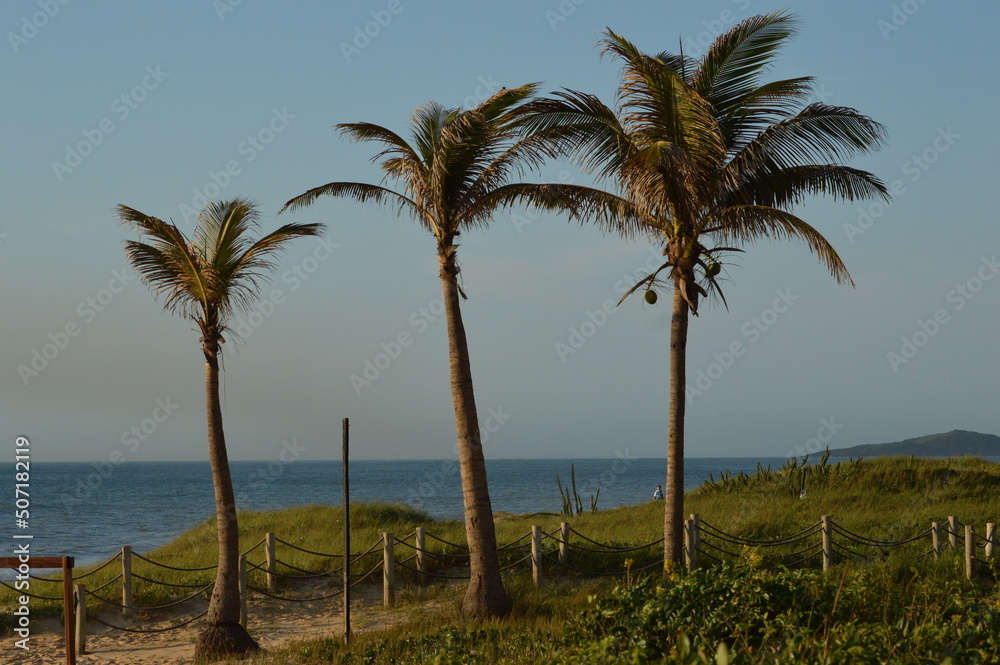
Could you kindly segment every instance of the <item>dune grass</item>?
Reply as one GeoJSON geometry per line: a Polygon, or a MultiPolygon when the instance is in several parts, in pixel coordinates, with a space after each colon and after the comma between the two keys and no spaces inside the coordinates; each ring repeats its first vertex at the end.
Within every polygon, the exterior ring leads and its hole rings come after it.
{"type": "MultiPolygon", "coordinates": [[[[762,539],[791,534],[817,522],[822,514],[832,515],[839,525],[873,538],[889,540],[907,538],[952,515],[979,528],[1000,518],[1000,465],[973,458],[942,460],[885,458],[802,467],[798,464],[705,483],[686,496],[685,513],[697,513],[718,528],[746,537],[762,539]],[[803,500],[797,495],[804,478],[807,495],[803,500]]],[[[532,589],[527,573],[514,571],[506,578],[519,607],[512,618],[483,624],[466,622],[456,613],[461,585],[443,584],[428,592],[401,592],[404,603],[436,596],[444,601],[440,612],[415,615],[403,625],[383,634],[361,637],[348,655],[333,643],[309,643],[287,652],[289,662],[328,662],[335,651],[339,662],[423,662],[418,660],[396,660],[398,650],[431,654],[443,644],[461,644],[490,655],[490,659],[469,662],[541,662],[542,652],[563,640],[562,623],[586,607],[586,596],[607,593],[616,580],[593,580],[550,569],[547,585],[540,591],[532,589]],[[525,655],[519,661],[506,651],[525,655]],[[355,659],[363,651],[371,657],[355,659]]],[[[502,545],[524,537],[536,523],[549,533],[556,530],[562,520],[570,520],[575,530],[601,543],[626,547],[654,542],[662,536],[663,503],[653,502],[567,518],[556,514],[500,515],[497,519],[498,542],[502,545]]],[[[267,513],[241,512],[241,550],[251,549],[269,532],[303,549],[333,554],[341,553],[342,512],[338,507],[304,506],[267,513]]],[[[403,505],[367,504],[352,506],[352,549],[356,554],[376,545],[374,551],[351,568],[356,574],[377,567],[381,560],[380,543],[384,530],[404,539],[419,525],[443,540],[463,545],[466,536],[461,521],[432,519],[423,513],[403,505]]],[[[155,561],[182,569],[214,565],[218,553],[214,520],[208,520],[164,546],[141,554],[155,561]]],[[[572,562],[578,567],[622,574],[633,560],[659,556],[659,545],[637,553],[595,554],[574,550],[572,562]]],[[[279,543],[278,550],[279,572],[332,571],[340,565],[339,559],[312,556],[279,543]]],[[[181,585],[208,584],[214,577],[214,571],[181,572],[157,567],[136,559],[132,570],[138,575],[181,585]]],[[[135,603],[146,607],[190,594],[195,587],[164,587],[136,581],[135,603]]],[[[918,565],[920,574],[962,584],[961,557],[956,553],[935,561],[926,559],[918,565]]],[[[891,556],[877,564],[888,579],[913,577],[914,564],[902,556],[891,556]]],[[[115,563],[84,580],[91,590],[109,582],[121,571],[115,563]]],[[[455,565],[461,564],[461,550],[429,537],[427,547],[436,553],[455,555],[455,565]]],[[[32,611],[39,615],[60,613],[61,601],[32,601],[32,611]]],[[[59,596],[60,585],[32,582],[32,593],[59,596]]],[[[114,600],[120,599],[120,582],[111,582],[100,594],[114,600]]],[[[503,553],[506,564],[528,553],[526,547],[503,553]]],[[[837,567],[852,574],[870,568],[864,564],[848,564],[837,567]]],[[[3,588],[0,606],[12,606],[15,594],[3,588]]],[[[263,562],[263,549],[257,546],[247,558],[252,563],[263,562]]],[[[263,573],[251,572],[250,585],[264,586],[263,573]]],[[[397,574],[402,585],[414,582],[411,574],[401,569],[397,574]]],[[[403,560],[413,552],[400,544],[396,560],[403,560]]],[[[431,559],[439,572],[456,572],[431,559]]],[[[979,584],[992,584],[988,570],[979,584]]],[[[546,549],[555,550],[556,543],[548,539],[546,549]]],[[[591,546],[576,535],[572,542],[591,546]]]]}

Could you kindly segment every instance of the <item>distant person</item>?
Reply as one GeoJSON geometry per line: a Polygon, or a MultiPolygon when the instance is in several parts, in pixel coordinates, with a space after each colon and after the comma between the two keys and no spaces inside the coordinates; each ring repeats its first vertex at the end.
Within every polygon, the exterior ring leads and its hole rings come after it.
{"type": "Polygon", "coordinates": [[[664,500],[664,495],[661,486],[657,485],[656,489],[653,494],[653,500],[664,500]]]}

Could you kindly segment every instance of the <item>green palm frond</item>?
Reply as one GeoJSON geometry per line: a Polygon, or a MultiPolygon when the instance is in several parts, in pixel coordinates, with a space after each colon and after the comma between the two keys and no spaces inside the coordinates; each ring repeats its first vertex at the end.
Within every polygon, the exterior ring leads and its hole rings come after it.
{"type": "MultiPolygon", "coordinates": [[[[753,176],[745,181],[726,198],[726,204],[730,205],[738,203],[766,205],[785,209],[803,202],[807,196],[826,195],[844,201],[879,199],[888,202],[891,198],[884,183],[870,172],[839,165],[806,165],[766,172],[753,176]]],[[[712,232],[711,226],[703,232],[712,232]]]]}
{"type": "Polygon", "coordinates": [[[604,231],[614,232],[627,238],[642,237],[648,240],[655,240],[657,232],[654,224],[630,200],[599,189],[569,184],[534,184],[516,183],[501,187],[484,196],[475,206],[465,211],[463,221],[479,218],[490,218],[495,211],[516,206],[522,206],[542,211],[566,214],[571,220],[581,223],[595,224],[604,231]]]}
{"type": "Polygon", "coordinates": [[[209,203],[201,213],[191,240],[177,226],[123,205],[117,207],[117,216],[123,225],[137,231],[147,242],[129,240],[125,242],[126,256],[142,280],[149,286],[155,297],[164,299],[164,309],[194,319],[206,336],[221,336],[226,328],[227,318],[233,311],[247,311],[252,305],[267,272],[274,269],[273,257],[294,237],[320,234],[324,227],[319,224],[293,224],[285,225],[255,241],[247,235],[258,227],[259,217],[256,207],[243,198],[209,203]]]}
{"type": "Polygon", "coordinates": [[[758,87],[760,75],[770,68],[779,48],[796,32],[798,21],[794,15],[782,11],[748,18],[717,38],[699,62],[691,77],[691,86],[712,105],[719,119],[742,113],[747,98],[758,87]]]}
{"type": "Polygon", "coordinates": [[[883,146],[887,136],[884,126],[850,108],[816,103],[808,106],[796,115],[770,126],[749,142],[733,157],[728,169],[735,178],[759,169],[775,170],[814,163],[844,162],[851,157],[869,152],[883,146]]]}
{"type": "Polygon", "coordinates": [[[711,217],[710,226],[714,236],[723,241],[744,244],[765,240],[793,239],[803,241],[839,283],[854,284],[846,267],[833,247],[817,230],[797,216],[787,211],[767,206],[757,205],[738,205],[726,208],[717,212],[711,217]]]}

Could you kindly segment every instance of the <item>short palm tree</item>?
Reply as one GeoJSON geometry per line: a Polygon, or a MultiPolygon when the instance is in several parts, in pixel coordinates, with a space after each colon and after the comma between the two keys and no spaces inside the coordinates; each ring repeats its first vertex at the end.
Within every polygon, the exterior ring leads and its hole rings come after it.
{"type": "Polygon", "coordinates": [[[502,90],[469,110],[448,109],[433,101],[415,110],[411,119],[412,144],[388,128],[369,123],[339,124],[338,131],[356,141],[373,141],[385,147],[376,155],[387,178],[402,184],[402,192],[380,185],[352,182],[333,182],[310,190],[288,202],[284,209],[303,208],[322,195],[348,197],[359,201],[390,205],[408,214],[435,238],[449,342],[450,376],[456,424],[467,539],[470,552],[471,580],[462,606],[465,613],[473,615],[502,615],[510,609],[510,601],[502,582],[470,364],[469,350],[459,300],[466,297],[459,281],[460,269],[456,252],[460,233],[487,226],[496,210],[522,202],[546,210],[563,210],[575,215],[603,219],[607,216],[601,205],[611,198],[599,192],[566,186],[510,182],[512,176],[539,155],[518,142],[510,121],[518,106],[535,91],[537,85],[502,90]]]}
{"type": "Polygon", "coordinates": [[[234,495],[228,462],[219,391],[221,345],[225,340],[231,315],[235,312],[248,310],[257,295],[260,283],[274,267],[273,258],[293,237],[318,235],[323,227],[317,224],[287,224],[256,240],[247,235],[259,227],[256,207],[245,199],[210,203],[201,213],[192,238],[187,238],[175,225],[123,205],[117,207],[117,216],[126,227],[138,231],[146,242],[127,240],[125,250],[129,262],[155,295],[164,299],[164,309],[193,320],[201,334],[200,343],[205,362],[209,456],[214,486],[219,544],[218,570],[206,619],[208,626],[198,637],[196,658],[210,660],[256,651],[260,648],[240,624],[240,600],[238,583],[239,535],[234,495]]]}
{"type": "Polygon", "coordinates": [[[663,243],[664,264],[632,288],[672,288],[672,305],[664,560],[677,562],[682,556],[684,429],[688,314],[698,315],[699,300],[713,292],[721,297],[718,280],[723,255],[760,240],[787,238],[802,240],[839,282],[852,283],[847,270],[831,244],[814,228],[790,211],[808,195],[825,194],[844,200],[889,197],[884,184],[872,174],[843,165],[843,159],[878,148],[885,139],[884,127],[853,109],[806,102],[812,91],[811,77],[761,82],[780,46],[795,33],[795,16],[780,12],[748,18],[718,38],[699,60],[673,53],[644,54],[626,39],[608,29],[600,43],[602,53],[624,62],[616,109],[611,109],[593,95],[566,89],[524,106],[523,130],[546,145],[550,156],[570,156],[614,186],[631,211],[663,243]]]}

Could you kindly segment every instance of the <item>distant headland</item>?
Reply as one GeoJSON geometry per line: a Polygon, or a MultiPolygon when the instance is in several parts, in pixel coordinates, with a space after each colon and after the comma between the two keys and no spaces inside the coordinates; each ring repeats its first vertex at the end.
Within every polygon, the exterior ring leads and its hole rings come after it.
{"type": "Polygon", "coordinates": [[[830,457],[869,457],[899,455],[912,455],[922,457],[940,457],[973,456],[1000,457],[1000,436],[961,430],[954,430],[950,432],[909,439],[898,442],[860,445],[842,449],[830,450],[830,457]]]}

